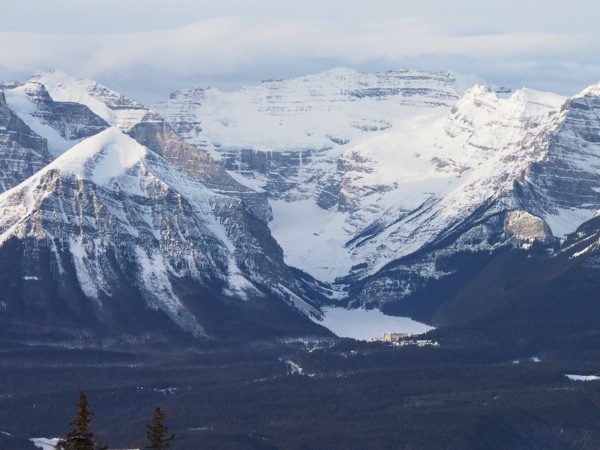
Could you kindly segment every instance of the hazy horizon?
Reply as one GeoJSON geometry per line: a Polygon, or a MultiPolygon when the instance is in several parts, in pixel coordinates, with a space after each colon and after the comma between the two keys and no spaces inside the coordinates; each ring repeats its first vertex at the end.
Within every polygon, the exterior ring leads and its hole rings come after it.
{"type": "Polygon", "coordinates": [[[207,2],[176,1],[169,3],[136,0],[75,3],[65,0],[51,2],[6,0],[0,22],[0,80],[23,79],[36,72],[54,69],[92,78],[131,97],[148,102],[168,97],[173,90],[201,86],[232,90],[244,85],[260,83],[261,79],[294,77],[342,66],[368,72],[407,69],[454,72],[466,75],[474,75],[491,84],[514,88],[527,87],[570,95],[600,81],[600,35],[595,22],[600,5],[583,0],[562,4],[551,4],[539,0],[502,2],[502,8],[467,0],[449,3],[436,0],[421,3],[409,2],[339,0],[280,3],[273,0],[207,2]]]}

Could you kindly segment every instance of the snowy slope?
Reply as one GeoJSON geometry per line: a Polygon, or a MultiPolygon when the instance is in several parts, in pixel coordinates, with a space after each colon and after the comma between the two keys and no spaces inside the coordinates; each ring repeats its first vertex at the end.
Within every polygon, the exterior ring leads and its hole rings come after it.
{"type": "Polygon", "coordinates": [[[169,100],[153,107],[173,125],[176,131],[192,143],[218,149],[212,153],[216,158],[223,157],[222,152],[234,151],[248,148],[265,152],[328,148],[339,143],[349,141],[367,132],[390,128],[396,121],[403,107],[432,107],[452,105],[458,98],[454,77],[446,73],[431,74],[417,71],[396,71],[373,74],[362,73],[350,69],[340,68],[313,75],[286,80],[264,80],[261,85],[243,88],[235,92],[223,92],[213,88],[176,91],[169,100]]]}
{"type": "Polygon", "coordinates": [[[481,86],[475,86],[451,110],[443,109],[424,110],[408,116],[389,130],[365,137],[344,146],[335,171],[330,175],[340,187],[338,204],[326,212],[317,207],[313,199],[295,205],[303,208],[305,222],[314,226],[296,226],[293,233],[287,233],[289,210],[296,208],[293,203],[273,202],[274,212],[273,230],[286,252],[287,260],[318,277],[330,280],[346,275],[352,266],[366,265],[365,274],[372,274],[391,261],[412,253],[438,238],[443,231],[459,222],[490,199],[501,199],[510,208],[518,208],[511,194],[514,181],[526,176],[532,164],[544,158],[542,150],[545,134],[557,124],[562,97],[525,90],[518,91],[509,98],[501,98],[481,86]],[[320,252],[316,265],[309,255],[320,252]],[[337,249],[329,248],[335,240],[337,249]],[[318,270],[327,267],[328,272],[318,270]]]}

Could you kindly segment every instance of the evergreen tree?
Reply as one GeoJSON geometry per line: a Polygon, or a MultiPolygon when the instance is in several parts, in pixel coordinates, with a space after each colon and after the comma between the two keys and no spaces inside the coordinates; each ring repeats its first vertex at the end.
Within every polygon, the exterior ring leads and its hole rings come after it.
{"type": "Polygon", "coordinates": [[[81,391],[79,401],[77,404],[77,414],[74,421],[70,424],[74,427],[67,435],[66,437],[58,442],[55,448],[58,450],[95,450],[96,437],[90,430],[91,417],[93,414],[89,409],[87,399],[84,393],[81,391]]]}
{"type": "Polygon", "coordinates": [[[169,437],[168,428],[163,423],[164,418],[166,416],[158,406],[154,411],[152,425],[147,425],[147,429],[146,433],[149,443],[148,449],[160,450],[169,449],[170,447],[170,443],[168,443],[174,439],[173,433],[169,437]]]}

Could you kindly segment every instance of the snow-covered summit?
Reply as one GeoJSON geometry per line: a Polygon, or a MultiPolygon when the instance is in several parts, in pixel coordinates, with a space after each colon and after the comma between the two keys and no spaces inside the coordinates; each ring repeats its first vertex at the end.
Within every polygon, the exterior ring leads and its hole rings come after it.
{"type": "Polygon", "coordinates": [[[596,83],[596,84],[591,85],[581,91],[581,93],[576,97],[582,97],[588,95],[596,96],[600,96],[600,83],[596,83]]]}
{"type": "Polygon", "coordinates": [[[147,154],[148,150],[116,127],[111,127],[77,144],[46,167],[45,171],[57,170],[74,174],[79,177],[88,179],[98,184],[102,184],[106,181],[123,175],[136,164],[141,163],[147,154]]]}
{"type": "Polygon", "coordinates": [[[140,103],[110,89],[93,80],[76,76],[59,71],[52,71],[36,75],[28,80],[42,84],[55,101],[78,103],[84,105],[112,126],[116,126],[126,131],[136,124],[146,121],[160,120],[156,114],[140,103]]]}
{"type": "Polygon", "coordinates": [[[408,70],[371,74],[340,68],[313,75],[284,80],[264,80],[260,85],[246,87],[234,92],[223,92],[214,88],[184,90],[173,93],[170,99],[153,107],[171,123],[175,130],[190,142],[208,147],[216,158],[223,157],[223,152],[249,148],[262,151],[281,151],[328,148],[351,140],[367,132],[391,128],[405,113],[407,108],[446,107],[454,103],[459,97],[455,80],[449,73],[430,73],[408,70]]]}

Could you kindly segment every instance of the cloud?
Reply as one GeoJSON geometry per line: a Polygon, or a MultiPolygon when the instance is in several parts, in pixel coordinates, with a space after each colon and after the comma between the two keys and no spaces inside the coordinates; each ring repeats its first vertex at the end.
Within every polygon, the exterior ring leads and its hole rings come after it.
{"type": "Polygon", "coordinates": [[[422,19],[372,20],[353,24],[324,20],[277,18],[257,18],[244,16],[203,20],[190,25],[169,30],[125,33],[75,35],[0,32],[0,76],[12,73],[32,72],[54,68],[98,79],[119,90],[119,85],[134,86],[142,93],[166,95],[166,90],[190,86],[173,86],[173,81],[191,83],[195,85],[221,81],[231,85],[255,82],[261,78],[301,75],[336,65],[345,65],[367,70],[372,66],[380,70],[405,67],[473,73],[498,84],[519,83],[520,79],[529,81],[537,79],[540,85],[562,86],[562,91],[593,83],[600,51],[600,36],[593,34],[534,32],[500,32],[482,27],[443,27],[437,22],[422,19]]]}

